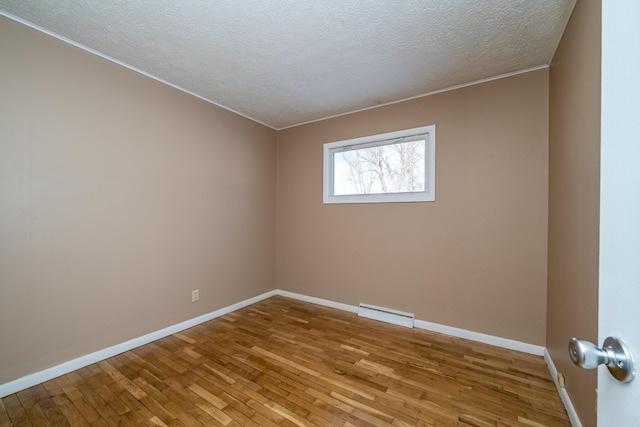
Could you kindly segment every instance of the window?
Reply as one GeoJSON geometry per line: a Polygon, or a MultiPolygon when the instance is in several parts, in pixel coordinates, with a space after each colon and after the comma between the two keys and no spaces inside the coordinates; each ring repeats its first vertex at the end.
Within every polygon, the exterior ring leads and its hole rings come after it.
{"type": "Polygon", "coordinates": [[[340,203],[420,202],[435,200],[435,125],[324,144],[324,195],[323,199],[325,204],[340,203]]]}

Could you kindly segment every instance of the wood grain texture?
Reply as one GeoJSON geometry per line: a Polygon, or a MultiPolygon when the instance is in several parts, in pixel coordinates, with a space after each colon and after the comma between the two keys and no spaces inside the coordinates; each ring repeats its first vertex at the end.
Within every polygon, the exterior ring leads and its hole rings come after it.
{"type": "Polygon", "coordinates": [[[281,297],[274,297],[256,304],[6,397],[0,401],[0,426],[105,426],[128,425],[168,426],[436,426],[570,426],[569,421],[544,362],[543,358],[422,330],[402,328],[358,317],[354,314],[281,297]]]}

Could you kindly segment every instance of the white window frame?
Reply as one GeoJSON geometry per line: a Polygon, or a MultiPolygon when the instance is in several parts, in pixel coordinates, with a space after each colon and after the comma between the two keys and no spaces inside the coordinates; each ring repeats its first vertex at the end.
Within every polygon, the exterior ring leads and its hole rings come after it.
{"type": "Polygon", "coordinates": [[[435,201],[435,125],[421,127],[346,140],[328,143],[324,144],[323,153],[323,204],[356,203],[381,203],[404,202],[426,202],[435,201]],[[376,194],[333,195],[334,183],[334,175],[333,154],[344,147],[363,148],[370,146],[388,145],[398,142],[398,139],[411,137],[425,135],[425,191],[417,192],[388,193],[376,194]]]}

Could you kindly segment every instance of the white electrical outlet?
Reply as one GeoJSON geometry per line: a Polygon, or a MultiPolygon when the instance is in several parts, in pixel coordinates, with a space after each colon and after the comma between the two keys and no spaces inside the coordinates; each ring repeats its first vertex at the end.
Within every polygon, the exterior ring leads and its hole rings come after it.
{"type": "Polygon", "coordinates": [[[199,289],[194,289],[196,290],[192,290],[192,302],[195,302],[199,300],[199,289]]]}

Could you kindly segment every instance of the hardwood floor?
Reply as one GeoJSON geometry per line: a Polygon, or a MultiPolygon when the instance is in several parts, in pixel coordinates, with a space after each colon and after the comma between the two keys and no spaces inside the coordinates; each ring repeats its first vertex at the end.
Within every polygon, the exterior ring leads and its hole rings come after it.
{"type": "Polygon", "coordinates": [[[274,297],[240,310],[4,398],[0,402],[0,426],[88,426],[142,425],[159,426],[397,426],[570,426],[569,422],[554,385],[542,358],[421,330],[398,327],[358,317],[354,314],[280,297],[274,297]]]}

